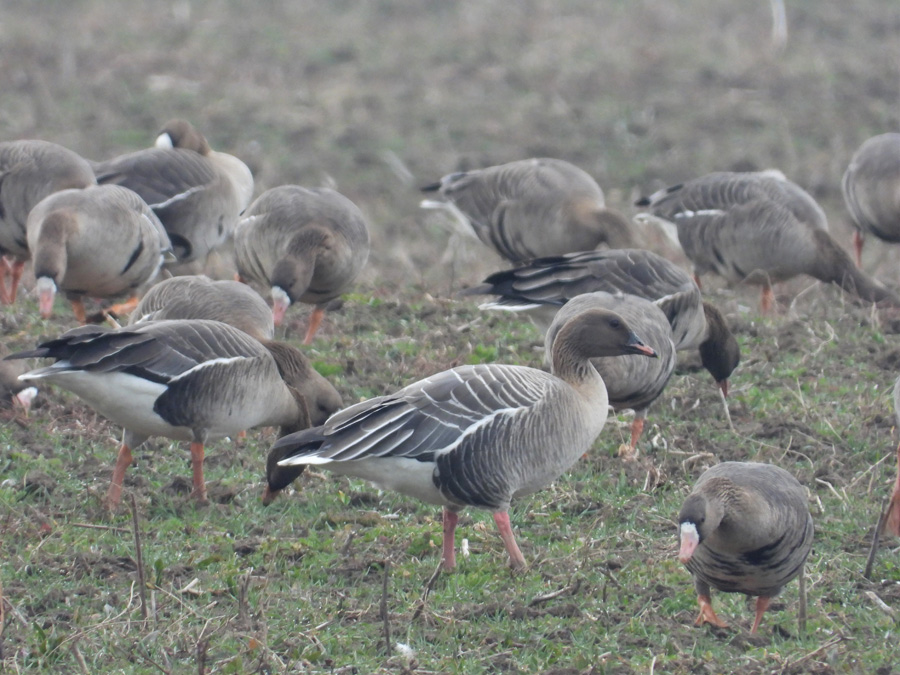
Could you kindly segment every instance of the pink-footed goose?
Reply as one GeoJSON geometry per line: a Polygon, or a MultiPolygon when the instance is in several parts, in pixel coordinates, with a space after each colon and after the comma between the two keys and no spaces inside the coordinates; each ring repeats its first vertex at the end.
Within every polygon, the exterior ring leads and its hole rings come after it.
{"type": "Polygon", "coordinates": [[[607,390],[609,405],[616,411],[631,409],[635,413],[629,443],[620,448],[619,454],[626,459],[634,459],[637,455],[638,444],[649,408],[662,393],[673,373],[676,365],[676,352],[668,319],[661,309],[650,301],[637,296],[600,291],[578,295],[558,310],[545,336],[545,354],[553,354],[553,345],[560,330],[570,318],[590,309],[606,309],[620,315],[656,354],[658,358],[650,359],[635,355],[597,357],[590,360],[602,378],[607,390]]]}
{"type": "Polygon", "coordinates": [[[363,268],[368,258],[369,250],[368,224],[361,211],[351,200],[331,189],[285,185],[268,190],[253,202],[243,215],[234,235],[235,259],[240,280],[271,289],[276,326],[280,324],[288,307],[296,301],[315,305],[303,343],[310,345],[324,315],[325,305],[345,291],[363,268]]]}
{"type": "Polygon", "coordinates": [[[27,239],[32,258],[41,315],[46,318],[52,315],[54,297],[58,291],[64,292],[72,303],[74,313],[80,324],[86,321],[83,297],[109,298],[128,294],[134,297],[139,288],[155,277],[171,247],[164,228],[145,202],[129,189],[112,185],[97,185],[79,189],[65,190],[51,194],[33,208],[27,219],[27,239]]]}
{"type": "MultiPolygon", "coordinates": [[[[423,192],[437,192],[468,220],[478,238],[505,259],[515,263],[539,257],[592,249],[604,243],[611,248],[622,248],[634,245],[630,224],[622,214],[606,206],[602,190],[593,178],[583,170],[563,160],[546,158],[534,158],[476,170],[449,174],[436,183],[422,187],[423,192]]],[[[422,205],[432,207],[441,204],[427,201],[422,205]]]]}
{"type": "Polygon", "coordinates": [[[895,243],[900,242],[900,133],[886,133],[866,140],[855,152],[843,177],[842,189],[845,202],[855,228],[853,240],[857,265],[861,264],[861,257],[865,236],[870,234],[884,241],[895,243]]]}
{"type": "MultiPolygon", "coordinates": [[[[900,307],[900,297],[860,271],[851,258],[829,235],[823,211],[808,194],[777,171],[759,172],[729,172],[713,173],[661,191],[638,201],[637,206],[648,207],[653,217],[675,226],[680,245],[693,264],[697,275],[713,272],[735,283],[748,283],[762,286],[761,309],[765,314],[773,305],[772,284],[803,274],[837,285],[865,301],[900,307]]],[[[639,215],[637,219],[647,219],[647,215],[639,215]]]]}
{"type": "Polygon", "coordinates": [[[366,478],[382,487],[443,507],[443,565],[446,570],[455,567],[454,535],[460,509],[470,506],[491,510],[514,569],[526,565],[512,532],[508,512],[511,499],[534,492],[556,479],[589,449],[604,426],[607,413],[607,391],[590,358],[629,354],[655,355],[652,349],[644,345],[622,317],[603,309],[579,313],[559,329],[552,355],[552,374],[530,367],[497,364],[464,366],[438,373],[404,388],[394,394],[363,401],[332,416],[324,425],[284,437],[273,445],[267,460],[267,485],[263,498],[265,504],[303,472],[306,465],[320,465],[336,473],[366,478]]]}
{"type": "Polygon", "coordinates": [[[698,350],[703,365],[711,374],[725,396],[728,391],[728,380],[740,361],[740,349],[722,314],[710,304],[702,300],[700,289],[686,272],[673,263],[650,251],[639,249],[613,249],[582,252],[536,259],[511,269],[497,272],[486,278],[484,282],[463,292],[468,295],[495,295],[496,300],[483,304],[481,308],[528,312],[544,333],[559,308],[581,294],[599,291],[622,293],[651,301],[661,309],[669,321],[676,350],[698,350]]]}
{"type": "Polygon", "coordinates": [[[728,627],[712,610],[710,587],[725,592],[737,592],[757,597],[756,614],[751,632],[756,632],[771,598],[779,594],[783,587],[800,574],[812,546],[814,527],[807,503],[806,491],[790,473],[774,465],[748,462],[725,462],[714,466],[703,473],[684,502],[679,515],[680,548],[679,559],[693,575],[700,611],[696,624],[710,623],[719,627],[728,627]]]}
{"type": "Polygon", "coordinates": [[[251,201],[254,187],[253,177],[247,165],[233,155],[212,150],[206,138],[185,119],[173,119],[166,123],[156,141],[155,147],[141,150],[92,164],[98,182],[125,186],[137,192],[150,206],[166,228],[179,264],[205,260],[211,251],[225,242],[232,233],[241,213],[251,201]]]}
{"type": "Polygon", "coordinates": [[[0,143],[0,301],[9,304],[14,302],[25,263],[30,257],[26,233],[26,222],[31,209],[46,196],[61,190],[82,188],[97,184],[90,164],[76,153],[62,146],[42,140],[21,140],[0,143]]]}
{"type": "Polygon", "coordinates": [[[152,286],[143,297],[129,319],[130,325],[149,320],[192,319],[204,319],[220,321],[239,328],[258,340],[272,340],[275,336],[272,310],[262,297],[246,284],[231,280],[213,280],[205,276],[186,275],[169,278],[152,286]]]}
{"type": "Polygon", "coordinates": [[[54,358],[55,364],[28,372],[19,378],[27,383],[44,380],[76,394],[93,408],[125,430],[106,500],[111,511],[119,505],[125,472],[132,460],[132,452],[152,435],[191,442],[194,498],[206,502],[206,489],[203,474],[204,445],[211,439],[231,435],[256,426],[279,426],[283,435],[322,422],[342,405],[340,396],[296,348],[281,342],[259,342],[241,330],[220,322],[203,320],[152,321],[109,331],[98,327],[79,327],[30,351],[16,353],[7,358],[54,358]]]}

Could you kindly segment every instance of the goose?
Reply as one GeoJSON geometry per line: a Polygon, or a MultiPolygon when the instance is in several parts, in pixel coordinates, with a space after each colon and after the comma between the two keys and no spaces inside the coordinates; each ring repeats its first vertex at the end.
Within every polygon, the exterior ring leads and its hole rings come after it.
{"type": "Polygon", "coordinates": [[[207,319],[219,321],[235,326],[260,341],[274,339],[273,315],[271,309],[261,296],[245,284],[232,280],[214,280],[202,275],[188,275],[169,278],[152,286],[143,297],[130,317],[129,325],[148,320],[189,319],[207,319]]]}
{"type": "MultiPolygon", "coordinates": [[[[37,388],[19,380],[19,376],[29,369],[23,364],[0,360],[0,409],[21,409],[27,416],[34,398],[38,392],[37,388]]],[[[0,342],[0,359],[10,354],[9,348],[4,344],[0,342]]]]}
{"type": "Polygon", "coordinates": [[[635,417],[631,426],[630,443],[619,450],[625,460],[637,457],[637,445],[642,433],[648,409],[662,393],[673,373],[676,363],[676,353],[670,325],[666,316],[658,306],[643,298],[620,293],[614,294],[601,291],[578,295],[560,308],[545,336],[545,354],[552,354],[554,342],[560,329],[572,317],[591,308],[607,309],[621,316],[654,351],[658,358],[649,359],[636,355],[592,358],[591,362],[602,378],[607,390],[609,403],[616,412],[625,409],[635,410],[635,417]]]}
{"type": "Polygon", "coordinates": [[[240,214],[250,202],[254,187],[253,176],[246,164],[233,155],[212,150],[206,138],[188,121],[174,118],[165,124],[156,141],[155,147],[141,150],[92,164],[98,183],[122,185],[135,191],[148,203],[164,225],[170,237],[178,263],[203,262],[211,251],[225,242],[232,233],[240,214]]]}
{"type": "Polygon", "coordinates": [[[442,565],[447,571],[455,566],[454,536],[460,510],[470,505],[491,511],[514,569],[526,566],[511,529],[508,511],[512,499],[535,492],[557,478],[588,450],[605,425],[608,398],[603,381],[589,360],[594,357],[633,354],[655,356],[620,316],[607,310],[591,309],[575,316],[559,329],[552,354],[552,373],[524,366],[489,364],[463,366],[444,371],[409,385],[396,393],[363,401],[334,414],[324,425],[282,437],[269,451],[263,503],[269,503],[309,465],[321,465],[336,473],[364,478],[385,488],[443,507],[442,565]]]}
{"type": "Polygon", "coordinates": [[[0,270],[0,301],[11,305],[15,300],[20,279],[26,262],[30,257],[26,233],[26,220],[32,208],[45,197],[60,190],[84,188],[97,183],[88,161],[69,149],[51,142],[40,140],[21,140],[0,143],[0,180],[2,184],[0,191],[0,270]]]}
{"type": "Polygon", "coordinates": [[[80,189],[64,190],[51,194],[33,208],[27,219],[27,239],[32,258],[41,315],[46,319],[52,315],[54,297],[57,291],[65,292],[72,304],[76,318],[81,324],[86,321],[83,299],[85,295],[101,298],[137,293],[138,289],[156,276],[171,245],[162,225],[144,201],[129,189],[113,185],[96,185],[80,189]]]}
{"type": "Polygon", "coordinates": [[[845,203],[855,227],[853,241],[857,265],[861,265],[861,257],[865,236],[870,233],[882,240],[893,243],[900,243],[900,133],[886,133],[866,140],[855,152],[842,178],[842,190],[845,203]]]}
{"type": "Polygon", "coordinates": [[[679,515],[680,545],[679,559],[692,574],[700,608],[695,625],[707,623],[724,628],[728,625],[718,618],[711,606],[710,586],[724,592],[738,592],[757,597],[756,614],[751,633],[756,632],[772,597],[778,595],[784,586],[800,574],[812,546],[814,528],[804,488],[789,472],[770,464],[747,462],[724,462],[714,466],[703,473],[684,502],[679,515]]]}
{"type": "Polygon", "coordinates": [[[332,385],[316,372],[301,351],[283,342],[259,342],[244,332],[223,322],[204,320],[164,320],[111,330],[93,326],[80,327],[39,345],[37,349],[16,353],[6,358],[55,358],[55,364],[22,374],[19,379],[27,383],[44,380],[76,394],[99,413],[125,429],[106,500],[111,511],[120,503],[125,471],[132,460],[132,452],[152,435],[190,442],[193,477],[193,497],[202,503],[207,501],[203,470],[204,446],[208,441],[257,426],[279,426],[283,435],[320,423],[342,406],[340,396],[332,385]]]}
{"type": "Polygon", "coordinates": [[[481,305],[482,309],[494,309],[527,312],[544,333],[559,308],[578,295],[596,291],[627,294],[653,301],[667,315],[676,351],[698,349],[703,366],[710,372],[723,394],[727,396],[729,379],[740,360],[740,349],[722,314],[712,305],[702,300],[700,289],[687,273],[673,263],[651,251],[640,249],[612,249],[573,253],[536,259],[511,269],[497,272],[487,277],[481,284],[461,292],[465,295],[495,295],[498,299],[481,305]]]}
{"type": "Polygon", "coordinates": [[[345,291],[366,264],[369,252],[369,236],[366,218],[353,202],[336,191],[326,188],[307,188],[295,185],[284,185],[266,191],[246,210],[234,234],[235,258],[239,279],[271,289],[275,324],[280,325],[287,309],[292,303],[301,302],[315,305],[303,344],[311,343],[324,316],[325,305],[345,291]]]}
{"type": "MultiPolygon", "coordinates": [[[[633,236],[628,222],[621,213],[606,207],[602,190],[593,178],[583,170],[563,160],[548,158],[532,158],[477,170],[449,174],[437,182],[423,187],[422,192],[439,192],[454,213],[461,214],[469,223],[479,239],[506,260],[515,263],[534,258],[592,249],[605,242],[611,249],[633,246],[633,236]]],[[[426,200],[422,207],[434,207],[442,204],[426,200]]]]}
{"type": "Polygon", "coordinates": [[[850,257],[829,235],[824,213],[811,197],[777,171],[758,172],[724,172],[708,174],[641,199],[635,204],[649,208],[649,214],[640,214],[638,220],[661,219],[676,228],[678,239],[686,255],[693,262],[696,275],[713,272],[735,283],[748,283],[762,286],[761,311],[768,314],[773,304],[772,284],[803,274],[837,285],[865,301],[900,307],[900,298],[857,268],[850,257]]]}

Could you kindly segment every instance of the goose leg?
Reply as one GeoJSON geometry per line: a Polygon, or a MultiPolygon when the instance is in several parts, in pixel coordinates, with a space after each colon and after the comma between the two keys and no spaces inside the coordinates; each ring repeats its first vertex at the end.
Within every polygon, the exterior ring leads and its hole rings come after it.
{"type": "Polygon", "coordinates": [[[897,453],[897,457],[898,465],[897,474],[889,505],[887,514],[884,521],[882,531],[886,531],[896,536],[900,536],[900,446],[898,446],[897,453]]]}
{"type": "Polygon", "coordinates": [[[631,437],[629,445],[621,445],[618,454],[624,461],[632,461],[636,459],[638,455],[638,450],[637,445],[643,430],[645,422],[644,418],[636,416],[633,421],[631,427],[631,437]]]}
{"type": "Polygon", "coordinates": [[[861,255],[865,238],[860,230],[854,230],[853,237],[853,245],[857,267],[861,267],[861,255]]]}
{"type": "Polygon", "coordinates": [[[526,565],[524,557],[516,543],[511,527],[508,513],[504,510],[493,513],[493,517],[509,555],[510,559],[510,565],[514,570],[523,569],[526,565]]]}
{"type": "Polygon", "coordinates": [[[201,442],[192,442],[190,446],[192,468],[193,474],[193,489],[190,495],[199,502],[204,504],[208,502],[207,494],[203,472],[204,450],[204,444],[201,442]]]}
{"type": "Polygon", "coordinates": [[[751,634],[755,634],[762,619],[763,615],[770,603],[771,597],[759,596],[756,603],[756,616],[751,630],[751,634]]]}
{"type": "Polygon", "coordinates": [[[9,260],[4,256],[0,256],[0,300],[4,304],[12,304],[14,300],[7,286],[6,280],[9,275],[11,284],[12,270],[9,260]]]}
{"type": "Polygon", "coordinates": [[[125,471],[132,462],[132,457],[131,450],[125,442],[120,447],[106,500],[106,506],[110,512],[115,511],[120,504],[125,471]]]}
{"type": "Polygon", "coordinates": [[[694,623],[695,626],[700,626],[706,623],[709,623],[720,628],[727,628],[728,624],[718,618],[713,609],[711,603],[711,599],[709,595],[698,594],[698,603],[700,608],[700,612],[694,623]]]}
{"type": "Polygon", "coordinates": [[[86,311],[82,300],[78,299],[79,300],[72,300],[71,303],[74,315],[76,319],[80,325],[85,325],[87,321],[86,311]]]}
{"type": "Polygon", "coordinates": [[[762,314],[769,314],[772,309],[774,302],[774,296],[772,288],[770,284],[765,284],[762,289],[760,304],[762,314]]]}
{"type": "Polygon", "coordinates": [[[9,292],[9,304],[14,303],[16,298],[19,283],[24,271],[25,262],[21,260],[16,260],[10,264],[7,260],[7,265],[10,271],[11,281],[9,292]]]}
{"type": "Polygon", "coordinates": [[[107,315],[111,314],[116,317],[118,317],[129,314],[135,310],[139,302],[137,295],[131,297],[123,303],[114,304],[106,309],[103,313],[107,315]]]}
{"type": "Polygon", "coordinates": [[[452,570],[455,566],[455,531],[458,521],[458,514],[444,507],[442,517],[443,532],[442,553],[443,566],[446,571],[452,570]]]}
{"type": "Polygon", "coordinates": [[[309,325],[303,344],[307,345],[311,344],[316,333],[324,317],[324,309],[320,307],[316,307],[310,317],[309,325]]]}

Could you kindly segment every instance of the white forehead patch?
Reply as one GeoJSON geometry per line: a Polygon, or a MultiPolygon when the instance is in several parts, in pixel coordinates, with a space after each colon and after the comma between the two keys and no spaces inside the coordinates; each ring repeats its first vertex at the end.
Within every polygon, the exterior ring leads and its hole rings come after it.
{"type": "Polygon", "coordinates": [[[680,526],[681,537],[683,537],[686,535],[699,539],[699,535],[695,524],[690,522],[683,522],[680,526]]]}

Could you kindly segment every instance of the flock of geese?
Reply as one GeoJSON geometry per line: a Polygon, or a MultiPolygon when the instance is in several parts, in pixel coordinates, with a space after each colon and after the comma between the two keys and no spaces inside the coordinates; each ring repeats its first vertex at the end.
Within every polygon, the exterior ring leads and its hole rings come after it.
{"type": "MultiPolygon", "coordinates": [[[[636,411],[630,442],[620,450],[626,458],[636,456],[646,414],[674,372],[677,351],[696,350],[724,398],[741,352],[724,316],[702,297],[698,275],[707,273],[762,286],[762,311],[773,309],[772,284],[802,274],[837,285],[867,303],[900,308],[900,297],[862,271],[828,233],[825,215],[814,199],[778,171],[709,174],[643,198],[638,222],[659,224],[678,241],[694,267],[694,277],[658,254],[636,247],[635,229],[623,215],[605,206],[602,190],[587,173],[559,159],[531,159],[447,176],[423,189],[441,196],[438,205],[465,219],[480,240],[513,265],[465,292],[493,297],[482,307],[528,313],[544,332],[548,370],[499,363],[463,366],[435,374],[392,393],[344,407],[340,395],[297,347],[274,340],[274,329],[294,302],[315,305],[304,343],[313,341],[327,304],[346,290],[366,263],[369,249],[368,225],[360,208],[334,190],[281,185],[252,200],[254,177],[239,158],[212,150],[204,137],[185,120],[167,123],[154,147],[95,163],[55,144],[36,140],[0,142],[0,300],[14,304],[24,267],[31,261],[41,315],[51,316],[56,293],[66,294],[81,325],[32,349],[6,356],[0,376],[5,398],[25,407],[43,380],[70,391],[125,430],[105,502],[112,511],[119,505],[132,452],[152,435],[190,442],[194,499],[207,501],[203,465],[205,443],[261,425],[280,427],[279,437],[268,453],[263,500],[267,504],[312,464],[443,507],[443,568],[454,568],[457,515],[467,505],[491,511],[513,568],[527,565],[509,523],[509,503],[556,480],[589,450],[604,427],[609,407],[636,411]],[[131,312],[128,325],[113,328],[88,323],[83,298],[130,298],[107,312],[116,317],[131,312]],[[226,244],[233,246],[235,280],[169,272],[195,269],[226,244]],[[17,359],[50,357],[52,365],[26,371],[17,359]]],[[[693,575],[701,611],[696,622],[725,626],[712,609],[710,588],[758,596],[753,633],[772,597],[801,572],[814,536],[805,490],[791,474],[768,463],[724,462],[704,472],[679,513],[680,559],[693,575]]],[[[842,183],[847,205],[857,228],[857,260],[866,234],[900,242],[900,133],[869,139],[854,156],[842,183]]],[[[900,478],[886,526],[900,535],[900,478]]]]}

